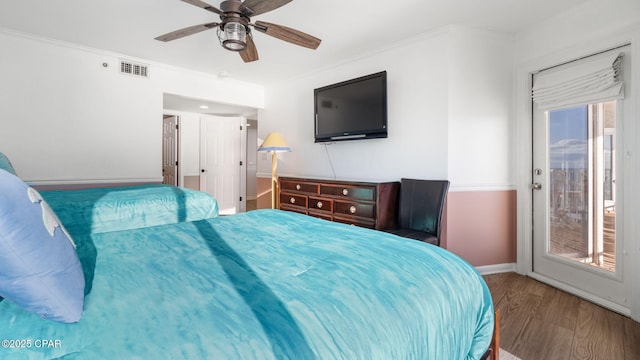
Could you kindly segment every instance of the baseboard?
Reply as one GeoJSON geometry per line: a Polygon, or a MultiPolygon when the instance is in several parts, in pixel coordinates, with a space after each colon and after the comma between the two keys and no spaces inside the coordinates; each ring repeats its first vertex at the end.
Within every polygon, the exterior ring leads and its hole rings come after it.
{"type": "Polygon", "coordinates": [[[631,309],[622,305],[616,303],[608,299],[603,298],[583,290],[534,272],[529,272],[527,276],[547,284],[561,290],[572,294],[587,300],[591,302],[621,314],[630,318],[631,313],[631,309]]]}
{"type": "Polygon", "coordinates": [[[475,266],[476,270],[482,275],[486,275],[499,273],[510,272],[516,272],[516,263],[505,263],[503,264],[498,264],[479,266],[475,266]]]}

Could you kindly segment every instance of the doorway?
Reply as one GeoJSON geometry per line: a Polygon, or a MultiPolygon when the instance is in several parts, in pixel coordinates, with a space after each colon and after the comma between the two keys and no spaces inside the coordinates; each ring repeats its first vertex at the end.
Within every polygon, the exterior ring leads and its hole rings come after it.
{"type": "Polygon", "coordinates": [[[247,155],[246,178],[246,211],[255,210],[257,209],[257,193],[258,195],[257,186],[257,157],[258,139],[257,135],[258,131],[258,120],[249,118],[247,120],[247,140],[246,151],[247,155]]]}
{"type": "MultiPolygon", "coordinates": [[[[631,168],[630,161],[622,156],[621,148],[623,141],[620,130],[630,121],[631,101],[625,101],[623,94],[617,94],[610,100],[607,94],[548,108],[536,102],[534,89],[533,120],[532,131],[533,156],[532,183],[531,187],[533,204],[532,269],[531,276],[621,313],[629,315],[631,307],[631,263],[622,255],[625,241],[624,222],[625,196],[624,177],[631,168]]],[[[622,75],[620,81],[624,78],[624,86],[629,87],[630,77],[622,75]]],[[[553,70],[561,73],[574,63],[553,70]]],[[[627,64],[621,74],[629,73],[627,64]]],[[[626,49],[615,49],[618,53],[626,49]]]]}
{"type": "MultiPolygon", "coordinates": [[[[243,118],[243,124],[250,124],[249,128],[253,128],[253,141],[247,126],[243,125],[240,150],[242,165],[248,171],[243,171],[239,179],[239,190],[236,191],[238,200],[242,197],[241,203],[235,211],[245,211],[246,197],[252,193],[251,185],[256,183],[256,171],[255,146],[253,152],[253,162],[250,154],[251,145],[247,142],[252,141],[254,145],[257,140],[257,119],[258,109],[246,106],[222,103],[212,100],[194,98],[180,95],[163,93],[163,119],[173,116],[178,117],[179,127],[175,145],[176,147],[178,164],[176,178],[177,185],[196,190],[205,191],[202,187],[201,144],[201,117],[214,117],[226,119],[243,118]],[[253,164],[253,172],[249,168],[253,164]]],[[[163,162],[165,152],[168,148],[163,139],[163,162]]],[[[255,198],[255,190],[252,194],[255,198]]]]}

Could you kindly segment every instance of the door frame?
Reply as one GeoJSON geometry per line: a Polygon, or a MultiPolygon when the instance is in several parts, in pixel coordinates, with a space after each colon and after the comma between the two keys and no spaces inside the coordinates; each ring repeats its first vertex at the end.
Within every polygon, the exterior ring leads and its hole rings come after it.
{"type": "MultiPolygon", "coordinates": [[[[513,165],[516,171],[517,207],[517,258],[516,268],[518,273],[536,278],[533,272],[533,236],[533,196],[530,186],[532,182],[533,154],[532,130],[533,120],[533,112],[531,98],[532,79],[534,72],[608,49],[630,43],[631,51],[631,85],[633,90],[627,100],[633,102],[631,113],[624,115],[637,120],[640,115],[640,30],[635,30],[575,46],[568,47],[564,50],[552,53],[534,60],[515,65],[515,139],[516,158],[513,165]]],[[[631,296],[629,315],[636,321],[640,321],[640,274],[640,255],[640,236],[635,236],[640,230],[636,220],[640,217],[640,205],[625,207],[624,218],[624,226],[621,230],[625,239],[625,259],[632,264],[629,284],[631,296]]],[[[628,166],[636,171],[626,171],[624,184],[640,183],[640,142],[631,139],[640,139],[640,125],[628,120],[624,130],[625,148],[619,150],[629,153],[636,166],[628,166]]],[[[572,292],[593,301],[603,299],[594,299],[587,293],[562,283],[544,280],[548,283],[560,289],[572,292]]],[[[628,185],[625,189],[625,196],[628,204],[640,204],[640,191],[628,185]]]]}

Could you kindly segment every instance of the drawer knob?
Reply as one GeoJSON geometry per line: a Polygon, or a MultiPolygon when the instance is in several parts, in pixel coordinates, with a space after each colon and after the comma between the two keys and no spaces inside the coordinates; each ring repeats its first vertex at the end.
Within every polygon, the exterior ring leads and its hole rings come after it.
{"type": "Polygon", "coordinates": [[[299,190],[301,189],[301,185],[300,184],[296,184],[296,189],[299,190]]]}
{"type": "Polygon", "coordinates": [[[357,208],[356,207],[352,205],[349,209],[349,211],[351,214],[355,214],[357,210],[357,208]]]}
{"type": "Polygon", "coordinates": [[[293,204],[294,204],[296,200],[294,199],[296,198],[292,197],[290,199],[290,203],[293,204]]]}
{"type": "Polygon", "coordinates": [[[349,192],[348,189],[343,189],[342,194],[345,196],[347,196],[349,192]]]}
{"type": "Polygon", "coordinates": [[[323,205],[324,204],[320,201],[318,201],[317,204],[317,208],[321,209],[323,205]]]}

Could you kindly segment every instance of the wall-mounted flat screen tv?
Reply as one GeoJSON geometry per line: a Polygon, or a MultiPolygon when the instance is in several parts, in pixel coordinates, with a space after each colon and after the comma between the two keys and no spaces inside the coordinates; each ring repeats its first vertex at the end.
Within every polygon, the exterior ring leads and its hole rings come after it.
{"type": "Polygon", "coordinates": [[[387,71],[377,73],[349,80],[323,87],[314,90],[315,116],[315,143],[387,137],[387,71]]]}

